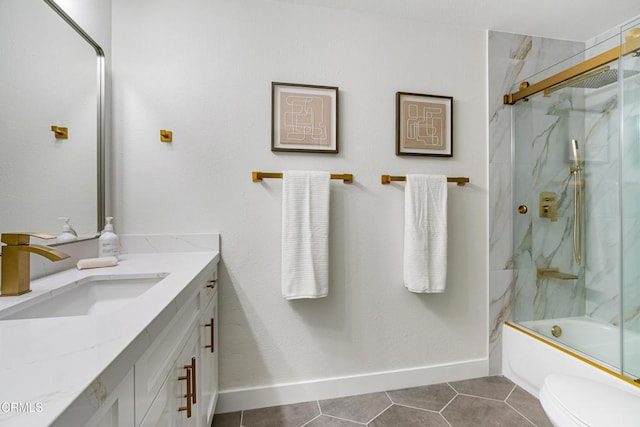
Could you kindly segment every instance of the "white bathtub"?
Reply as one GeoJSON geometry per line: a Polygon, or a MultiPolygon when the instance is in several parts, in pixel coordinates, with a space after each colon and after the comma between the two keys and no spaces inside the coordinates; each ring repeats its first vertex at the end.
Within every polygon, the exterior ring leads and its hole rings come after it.
{"type": "Polygon", "coordinates": [[[616,370],[620,359],[620,335],[618,327],[583,317],[556,319],[520,322],[520,324],[550,340],[566,346],[570,349],[576,350],[596,360],[609,369],[616,370]],[[559,326],[563,333],[558,337],[553,337],[551,330],[554,326],[559,326]]]}
{"type": "MultiPolygon", "coordinates": [[[[539,321],[523,322],[524,329],[514,324],[506,323],[503,328],[503,374],[524,389],[537,396],[546,376],[550,374],[562,374],[573,375],[593,379],[623,389],[640,396],[640,384],[635,383],[616,374],[620,352],[618,328],[586,318],[568,318],[539,321]],[[555,325],[562,327],[562,335],[552,341],[551,328],[555,325]],[[587,357],[581,353],[591,354],[593,358],[587,357]]],[[[626,360],[640,361],[640,337],[625,337],[626,343],[629,347],[625,348],[626,360]]]]}

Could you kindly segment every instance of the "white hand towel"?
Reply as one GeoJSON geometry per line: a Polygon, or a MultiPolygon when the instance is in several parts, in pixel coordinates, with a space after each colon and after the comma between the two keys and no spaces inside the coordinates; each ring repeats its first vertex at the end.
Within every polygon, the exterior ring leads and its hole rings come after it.
{"type": "Polygon", "coordinates": [[[107,267],[114,266],[118,264],[118,258],[111,256],[106,257],[82,259],[77,262],[77,267],[79,270],[83,269],[94,268],[107,267]]]}
{"type": "Polygon", "coordinates": [[[405,191],[404,246],[404,283],[409,291],[420,293],[441,293],[445,291],[447,266],[447,177],[440,175],[407,175],[405,191]]]}
{"type": "Polygon", "coordinates": [[[326,172],[286,171],[283,174],[282,218],[282,243],[281,284],[283,297],[287,299],[318,298],[328,296],[328,253],[330,174],[326,172]]]}

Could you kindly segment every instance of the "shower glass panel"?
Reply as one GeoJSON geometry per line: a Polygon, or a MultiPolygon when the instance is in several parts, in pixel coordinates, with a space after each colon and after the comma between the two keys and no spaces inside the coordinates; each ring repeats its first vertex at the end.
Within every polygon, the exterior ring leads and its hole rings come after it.
{"type": "MultiPolygon", "coordinates": [[[[615,60],[596,69],[594,73],[570,80],[570,84],[560,84],[512,105],[513,138],[514,266],[516,273],[513,313],[515,322],[592,359],[617,372],[621,372],[621,297],[622,209],[620,186],[621,118],[619,112],[620,87],[617,70],[620,64],[615,60]],[[588,333],[581,333],[584,324],[589,324],[588,333]]],[[[607,45],[600,45],[528,79],[533,84],[620,44],[616,38],[607,45]]],[[[640,239],[635,262],[640,277],[640,239]]],[[[639,156],[634,180],[640,183],[640,160],[639,156]]],[[[638,209],[633,218],[640,218],[640,184],[637,199],[638,209]]],[[[638,121],[636,124],[636,149],[640,155],[637,145],[638,121]]],[[[640,314],[635,325],[640,329],[640,314]]],[[[640,219],[635,224],[640,233],[640,219]]]]}
{"type": "MultiPolygon", "coordinates": [[[[622,329],[623,334],[622,351],[622,370],[624,375],[634,378],[640,377],[640,55],[633,56],[633,54],[621,58],[621,67],[630,75],[621,81],[622,115],[622,151],[621,162],[622,166],[621,181],[622,207],[622,329]]],[[[640,20],[623,28],[621,42],[634,38],[640,38],[640,20]]]]}

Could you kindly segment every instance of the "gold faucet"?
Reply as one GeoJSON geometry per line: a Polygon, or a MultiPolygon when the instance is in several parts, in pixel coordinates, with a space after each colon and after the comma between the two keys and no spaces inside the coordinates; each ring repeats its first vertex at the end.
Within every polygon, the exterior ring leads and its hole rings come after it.
{"type": "Polygon", "coordinates": [[[30,286],[30,252],[43,256],[52,261],[59,261],[70,257],[69,255],[61,251],[51,247],[43,245],[30,244],[30,236],[42,239],[51,239],[56,237],[47,234],[39,233],[31,233],[3,233],[0,238],[1,242],[7,245],[2,247],[1,256],[2,275],[0,285],[1,296],[14,296],[23,294],[31,291],[30,286]]]}

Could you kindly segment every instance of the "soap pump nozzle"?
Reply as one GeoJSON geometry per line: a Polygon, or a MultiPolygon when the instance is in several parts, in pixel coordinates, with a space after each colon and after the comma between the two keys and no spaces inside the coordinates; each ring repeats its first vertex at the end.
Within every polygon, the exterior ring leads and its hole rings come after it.
{"type": "Polygon", "coordinates": [[[112,232],[114,231],[113,225],[112,223],[113,217],[106,217],[106,224],[105,224],[103,232],[109,231],[112,232]]]}
{"type": "Polygon", "coordinates": [[[65,243],[75,241],[79,238],[76,232],[70,224],[70,218],[66,217],[59,217],[58,219],[64,220],[66,222],[63,226],[63,230],[61,234],[57,236],[57,243],[65,243]]]}
{"type": "Polygon", "coordinates": [[[78,235],[76,231],[73,228],[70,223],[70,218],[68,217],[59,217],[58,219],[64,220],[65,222],[65,224],[63,226],[63,230],[64,232],[68,232],[72,234],[77,237],[78,237],[78,235]]]}

